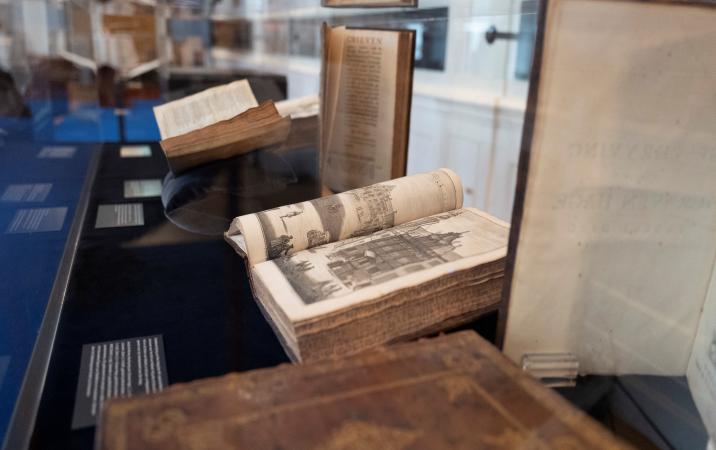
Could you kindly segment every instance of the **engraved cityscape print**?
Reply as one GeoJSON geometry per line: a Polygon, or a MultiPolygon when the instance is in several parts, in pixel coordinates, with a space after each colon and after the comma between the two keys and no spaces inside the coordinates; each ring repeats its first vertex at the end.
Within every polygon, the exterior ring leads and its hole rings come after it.
{"type": "Polygon", "coordinates": [[[337,241],[344,223],[346,213],[345,208],[338,195],[334,195],[309,201],[316,211],[321,221],[322,230],[308,230],[308,236],[309,248],[329,242],[332,239],[337,241]],[[317,245],[309,245],[312,241],[317,245]],[[313,233],[313,239],[310,237],[313,233]]]}
{"type": "Polygon", "coordinates": [[[396,212],[394,208],[391,193],[396,185],[384,184],[377,184],[346,193],[350,196],[359,221],[359,227],[348,237],[356,237],[369,235],[379,230],[383,230],[394,226],[396,212]]]}
{"type": "MultiPolygon", "coordinates": [[[[358,228],[348,237],[364,236],[380,230],[392,227],[395,222],[395,213],[391,193],[396,185],[381,184],[366,187],[344,193],[351,210],[355,211],[358,221],[358,228]]],[[[267,259],[273,259],[291,254],[294,248],[294,242],[295,236],[289,232],[288,222],[304,213],[305,203],[300,203],[263,211],[256,214],[265,240],[267,259]],[[280,219],[281,225],[277,226],[280,219]]],[[[309,202],[315,210],[321,222],[321,229],[309,229],[305,234],[308,249],[339,240],[345,222],[346,214],[346,206],[341,194],[312,200],[309,202]]]]}
{"type": "Polygon", "coordinates": [[[455,250],[460,247],[459,238],[466,232],[432,232],[425,227],[434,224],[454,216],[460,212],[452,211],[447,213],[421,219],[364,237],[355,238],[335,246],[330,253],[323,254],[327,261],[327,270],[332,276],[331,280],[316,280],[311,273],[314,268],[310,262],[293,256],[278,258],[274,262],[306,305],[329,299],[338,292],[347,290],[351,292],[390,281],[399,277],[462,258],[455,250]]]}

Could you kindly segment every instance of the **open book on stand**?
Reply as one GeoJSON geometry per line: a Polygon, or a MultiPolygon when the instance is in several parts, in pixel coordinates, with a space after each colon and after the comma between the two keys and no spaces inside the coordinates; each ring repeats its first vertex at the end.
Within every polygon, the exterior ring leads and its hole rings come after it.
{"type": "Polygon", "coordinates": [[[462,208],[463,192],[459,176],[447,169],[400,178],[331,196],[237,217],[224,237],[247,260],[255,298],[293,361],[312,360],[355,352],[377,345],[421,336],[461,325],[498,308],[509,227],[506,223],[474,208],[462,208]]]}
{"type": "MultiPolygon", "coordinates": [[[[155,107],[154,112],[162,139],[160,143],[172,171],[177,174],[196,166],[217,160],[225,159],[271,145],[284,144],[289,138],[294,120],[300,125],[294,132],[295,137],[299,130],[303,136],[317,129],[318,100],[316,96],[279,102],[266,101],[259,105],[247,80],[241,80],[221,86],[215,87],[187,97],[155,107]]],[[[301,138],[293,137],[293,142],[301,138]]]]}

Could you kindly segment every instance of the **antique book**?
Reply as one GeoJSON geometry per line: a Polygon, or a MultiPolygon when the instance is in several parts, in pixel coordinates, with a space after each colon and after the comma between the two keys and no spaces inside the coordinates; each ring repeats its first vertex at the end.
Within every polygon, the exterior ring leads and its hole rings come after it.
{"type": "Polygon", "coordinates": [[[247,80],[241,80],[223,86],[215,87],[187,97],[155,107],[154,111],[161,137],[160,145],[166,156],[169,166],[174,173],[179,173],[198,165],[248,152],[258,148],[281,143],[287,138],[291,125],[291,119],[281,115],[271,100],[258,105],[247,80]]]}
{"type": "Polygon", "coordinates": [[[324,24],[322,32],[323,44],[321,80],[321,161],[321,175],[325,184],[334,191],[344,191],[404,176],[406,171],[415,39],[415,32],[411,30],[388,30],[330,27],[324,24]]]}
{"type": "Polygon", "coordinates": [[[527,375],[501,355],[495,348],[471,330],[428,339],[385,347],[353,356],[300,365],[286,365],[174,385],[157,394],[109,400],[103,410],[95,440],[97,450],[200,448],[206,450],[233,449],[436,449],[608,449],[629,448],[588,416],[527,375]]]}
{"type": "Polygon", "coordinates": [[[161,139],[166,139],[194,131],[217,122],[230,119],[251,108],[258,106],[258,103],[247,80],[240,80],[228,84],[207,89],[201,92],[170,102],[154,107],[154,113],[160,133],[161,139]]]}
{"type": "Polygon", "coordinates": [[[239,254],[246,258],[256,300],[293,361],[305,361],[359,351],[373,346],[441,331],[470,321],[498,307],[509,226],[505,223],[475,208],[462,208],[462,186],[458,176],[448,169],[410,176],[310,201],[237,217],[224,236],[239,254]]]}
{"type": "Polygon", "coordinates": [[[714,129],[716,98],[714,43],[716,39],[716,9],[713,2],[574,0],[552,0],[543,3],[523,138],[504,301],[509,302],[503,351],[516,362],[532,354],[554,353],[574,355],[581,373],[687,376],[693,397],[712,436],[716,436],[716,255],[716,151],[714,129]]]}

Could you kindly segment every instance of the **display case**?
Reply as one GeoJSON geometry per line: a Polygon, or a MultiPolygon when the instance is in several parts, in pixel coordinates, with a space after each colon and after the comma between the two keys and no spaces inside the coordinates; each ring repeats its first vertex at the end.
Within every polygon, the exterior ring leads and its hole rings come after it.
{"type": "Polygon", "coordinates": [[[576,373],[562,364],[565,358],[571,359],[581,374],[684,376],[708,428],[713,433],[713,389],[711,280],[714,252],[712,235],[714,213],[712,177],[713,145],[710,139],[713,89],[712,44],[716,12],[709,3],[650,3],[599,1],[553,1],[543,6],[520,164],[517,205],[513,216],[511,278],[504,293],[508,310],[504,349],[513,359],[529,366],[531,357],[539,356],[550,379],[576,373]],[[585,85],[584,76],[599,72],[599,76],[585,85]],[[602,32],[607,40],[598,42],[593,37],[602,32]],[[549,355],[555,356],[554,366],[550,366],[549,355]]]}
{"type": "Polygon", "coordinates": [[[291,446],[291,436],[328,448],[364,444],[426,447],[511,448],[532,444],[556,448],[706,448],[713,425],[714,350],[710,313],[714,207],[712,185],[716,10],[710,1],[554,0],[422,0],[416,5],[380,1],[256,0],[9,0],[0,4],[0,185],[0,431],[4,448],[114,448],[138,422],[133,439],[171,448],[199,440],[208,445],[291,446]],[[271,413],[281,418],[274,434],[264,428],[271,413]],[[290,408],[301,410],[307,426],[294,424],[290,408]],[[209,409],[203,393],[224,392],[209,409]],[[470,329],[492,344],[474,342],[470,329]],[[443,414],[431,416],[428,400],[443,414]],[[195,395],[196,409],[182,402],[195,395]],[[258,412],[247,415],[243,401],[258,412]]]}

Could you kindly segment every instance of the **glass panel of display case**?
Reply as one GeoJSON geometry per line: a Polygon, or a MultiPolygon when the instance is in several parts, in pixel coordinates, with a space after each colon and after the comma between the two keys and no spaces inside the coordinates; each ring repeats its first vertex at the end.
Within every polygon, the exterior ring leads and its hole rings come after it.
{"type": "Polygon", "coordinates": [[[713,272],[716,249],[713,233],[716,223],[713,170],[716,153],[713,142],[714,95],[716,11],[711,4],[670,2],[658,3],[562,0],[543,5],[537,58],[530,93],[513,226],[511,280],[505,293],[510,302],[504,350],[515,362],[535,354],[552,352],[574,354],[582,374],[628,374],[686,376],[707,427],[713,432],[716,370],[713,355],[713,272]],[[586,84],[589,74],[599,75],[586,84]]]}

